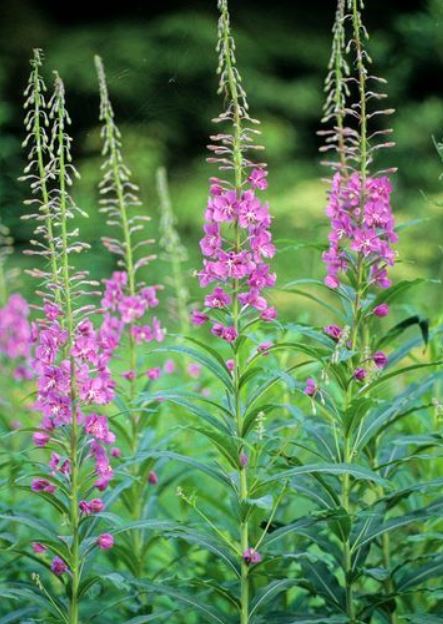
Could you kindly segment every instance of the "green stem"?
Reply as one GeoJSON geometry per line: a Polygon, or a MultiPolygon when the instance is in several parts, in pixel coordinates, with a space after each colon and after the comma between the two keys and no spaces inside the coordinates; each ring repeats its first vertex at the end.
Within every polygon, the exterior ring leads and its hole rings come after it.
{"type": "Polygon", "coordinates": [[[67,337],[66,351],[70,360],[70,377],[71,407],[72,417],[70,447],[71,476],[70,511],[70,520],[72,532],[72,541],[71,552],[72,556],[71,575],[71,590],[69,614],[69,624],[79,624],[79,603],[78,594],[81,571],[79,527],[79,502],[78,498],[79,478],[78,450],[79,432],[76,391],[75,361],[71,354],[73,344],[74,326],[68,246],[67,215],[65,157],[64,108],[60,101],[58,108],[58,146],[59,168],[60,214],[62,271],[65,316],[66,322],[67,337]]]}
{"type": "MultiPolygon", "coordinates": [[[[241,196],[242,188],[243,159],[241,145],[241,110],[235,76],[233,70],[231,56],[231,38],[229,24],[229,18],[226,3],[222,9],[225,23],[224,34],[224,44],[227,79],[233,107],[234,115],[233,158],[235,181],[235,188],[237,195],[241,196]]],[[[241,441],[240,448],[240,454],[244,446],[242,433],[243,427],[243,417],[241,407],[240,387],[241,367],[238,349],[235,347],[234,358],[234,399],[235,417],[238,437],[241,441]]],[[[247,563],[242,557],[241,568],[240,591],[240,624],[249,624],[250,581],[249,576],[249,568],[247,563]]],[[[247,467],[240,467],[239,473],[240,489],[240,506],[243,512],[244,503],[248,497],[248,488],[247,467]]],[[[242,515],[240,526],[240,542],[242,554],[249,548],[249,526],[248,519],[242,515]]],[[[234,279],[233,308],[233,318],[234,326],[238,334],[240,329],[239,324],[239,318],[240,314],[238,296],[238,282],[234,279]]],[[[238,223],[235,224],[235,251],[239,252],[241,248],[241,235],[238,223]]]]}

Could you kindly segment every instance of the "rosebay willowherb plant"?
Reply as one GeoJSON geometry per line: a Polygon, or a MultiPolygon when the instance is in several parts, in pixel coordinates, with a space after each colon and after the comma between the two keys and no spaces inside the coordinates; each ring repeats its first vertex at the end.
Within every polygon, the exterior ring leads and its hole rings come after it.
{"type": "MultiPolygon", "coordinates": [[[[102,212],[106,215],[107,223],[118,234],[103,238],[104,246],[117,256],[119,271],[114,272],[112,278],[105,280],[105,291],[102,303],[105,313],[104,323],[111,328],[117,342],[121,342],[121,358],[124,368],[120,372],[121,380],[115,402],[120,411],[111,419],[119,435],[121,447],[113,452],[119,459],[119,473],[123,478],[119,490],[125,511],[133,522],[132,531],[127,527],[121,534],[119,556],[135,577],[142,578],[146,575],[149,547],[155,537],[146,531],[146,519],[152,514],[157,496],[162,490],[156,470],[154,456],[146,458],[146,453],[156,445],[156,422],[161,404],[149,389],[165,373],[172,373],[175,365],[169,360],[162,369],[152,358],[159,357],[145,346],[164,341],[165,331],[155,314],[148,323],[147,314],[159,305],[158,292],[163,287],[159,285],[148,286],[141,280],[141,270],[149,265],[156,258],[154,254],[146,255],[146,250],[154,241],[145,239],[144,224],[151,219],[140,212],[141,204],[137,196],[138,188],[131,182],[131,174],[123,159],[121,135],[116,125],[108,91],[103,63],[97,56],[95,62],[100,88],[100,118],[102,122],[103,154],[105,158],[103,165],[104,175],[100,185],[102,212]]],[[[146,608],[142,601],[140,607],[145,614],[146,608]]]]}
{"type": "MultiPolygon", "coordinates": [[[[37,387],[34,409],[42,415],[40,428],[34,430],[33,440],[38,454],[43,449],[51,451],[49,466],[37,460],[32,462],[34,474],[31,485],[32,492],[55,510],[56,516],[52,521],[34,519],[28,515],[10,515],[9,519],[32,527],[36,530],[32,547],[34,557],[43,559],[38,568],[49,568],[62,582],[63,593],[56,593],[54,586],[36,572],[32,578],[39,591],[35,600],[44,604],[43,612],[50,621],[78,623],[85,591],[101,579],[90,574],[90,559],[96,548],[106,550],[113,547],[114,537],[108,533],[93,537],[96,524],[94,517],[104,509],[106,503],[93,492],[106,490],[113,474],[106,449],[116,439],[108,427],[106,416],[96,412],[113,399],[115,386],[108,365],[115,346],[107,340],[106,328],[96,332],[90,318],[96,310],[92,304],[81,305],[80,298],[91,296],[92,283],[86,273],[77,271],[72,265],[72,255],[86,250],[87,246],[79,240],[77,228],[72,229],[70,223],[76,213],[81,213],[68,191],[76,175],[70,152],[71,140],[66,130],[70,120],[66,110],[64,85],[59,75],[55,74],[54,92],[47,106],[42,96],[44,89],[43,82],[37,73],[41,63],[41,55],[37,51],[32,62],[31,89],[27,90],[28,102],[39,102],[39,108],[33,112],[51,128],[50,140],[36,140],[41,129],[36,122],[29,127],[31,152],[37,155],[37,174],[31,174],[31,187],[34,193],[40,192],[39,209],[35,215],[37,256],[43,256],[45,266],[31,271],[40,282],[38,291],[43,300],[43,318],[38,320],[34,332],[35,346],[33,364],[37,387]],[[50,564],[45,560],[48,554],[53,558],[50,564]],[[35,87],[38,95],[29,95],[35,87]]],[[[85,613],[92,614],[90,603],[85,613]]]]}
{"type": "MultiPolygon", "coordinates": [[[[307,332],[316,342],[317,372],[307,379],[304,391],[311,401],[313,414],[305,422],[306,438],[297,443],[308,457],[321,458],[317,474],[308,480],[292,479],[292,486],[318,508],[316,530],[309,532],[310,545],[306,558],[301,560],[301,585],[307,593],[298,603],[321,621],[366,622],[399,622],[401,617],[418,622],[420,611],[433,604],[427,584],[440,575],[441,554],[430,553],[425,545],[413,554],[413,534],[418,523],[435,519],[441,511],[441,500],[432,500],[432,491],[441,486],[441,479],[417,483],[416,473],[432,456],[421,451],[438,446],[438,436],[432,436],[433,409],[430,393],[441,372],[420,376],[418,371],[436,363],[418,362],[413,350],[418,341],[399,342],[405,330],[417,323],[427,343],[427,324],[415,315],[383,332],[383,318],[389,315],[392,304],[416,282],[400,282],[393,287],[387,271],[397,258],[392,246],[397,240],[390,202],[392,188],[388,174],[393,171],[372,172],[376,153],[392,144],[384,138],[390,131],[369,127],[373,120],[394,111],[376,108],[385,97],[376,90],[383,81],[370,73],[371,60],[366,50],[367,34],[362,22],[361,0],[339,0],[333,35],[333,52],[326,84],[325,122],[333,128],[322,133],[326,138],[325,151],[337,154],[331,163],[333,174],[326,213],[330,220],[329,248],[323,255],[327,273],[324,286],[337,297],[342,307],[333,305],[335,317],[318,333],[307,332]],[[384,350],[393,344],[397,348],[388,355],[384,350]],[[412,364],[401,362],[411,356],[412,364]]],[[[330,311],[330,302],[318,299],[330,311]]],[[[296,282],[288,286],[300,292],[296,282]]],[[[286,471],[289,478],[297,468],[286,471]]]]}
{"type": "MultiPolygon", "coordinates": [[[[176,492],[190,513],[188,526],[170,532],[202,549],[204,573],[188,582],[202,590],[202,598],[191,598],[199,622],[262,621],[270,601],[293,581],[274,582],[275,565],[263,544],[267,529],[279,510],[285,488],[284,480],[277,487],[266,480],[274,460],[268,451],[279,444],[271,426],[264,426],[265,415],[272,409],[268,401],[274,385],[282,379],[273,357],[268,355],[272,342],[261,342],[260,323],[271,323],[276,317],[275,310],[264,296],[263,289],[274,286],[275,276],[268,263],[275,251],[270,232],[271,217],[269,207],[259,196],[267,187],[267,173],[264,164],[255,165],[248,155],[249,151],[261,148],[254,143],[257,122],[250,117],[246,96],[237,67],[227,1],[218,2],[220,12],[217,49],[219,56],[220,93],[224,96],[226,110],[214,121],[223,128],[212,139],[210,162],[219,165],[220,176],[211,179],[210,194],[205,214],[204,235],[200,244],[204,259],[198,278],[202,287],[211,286],[212,291],[206,295],[204,310],[194,309],[191,320],[196,327],[210,325],[217,342],[213,348],[195,338],[188,339],[198,348],[183,346],[172,347],[173,351],[185,354],[203,365],[221,388],[221,399],[183,392],[167,393],[163,397],[186,407],[199,420],[189,426],[211,443],[211,463],[200,463],[194,458],[180,458],[214,479],[213,494],[193,490],[193,483],[183,480],[176,492]]],[[[190,604],[190,597],[181,595],[180,599],[190,604]]]]}

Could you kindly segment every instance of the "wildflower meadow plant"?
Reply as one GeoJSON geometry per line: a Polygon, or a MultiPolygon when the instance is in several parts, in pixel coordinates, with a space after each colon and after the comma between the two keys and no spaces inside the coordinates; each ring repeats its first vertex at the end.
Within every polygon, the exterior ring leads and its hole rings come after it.
{"type": "Polygon", "coordinates": [[[252,117],[238,66],[227,0],[219,0],[217,41],[219,89],[224,105],[209,145],[209,164],[217,166],[202,215],[201,260],[194,273],[197,298],[187,282],[188,249],[180,240],[164,167],[155,173],[160,206],[158,245],[167,277],[161,279],[154,238],[145,237],[148,220],[126,162],[101,58],[94,57],[99,86],[103,166],[99,186],[104,252],[111,252],[115,270],[98,281],[74,261],[91,253],[79,233],[84,212],[75,204],[73,186],[78,174],[73,163],[64,82],[55,71],[53,93],[48,95],[42,51],[34,50],[25,98],[27,165],[22,179],[31,187],[26,218],[35,224],[29,257],[35,292],[27,303],[12,277],[12,242],[7,228],[0,226],[0,364],[1,370],[0,549],[5,562],[0,572],[0,623],[96,624],[165,622],[183,624],[438,624],[443,613],[441,515],[442,330],[441,315],[430,321],[405,298],[424,278],[397,280],[404,253],[399,234],[408,224],[397,224],[395,167],[379,169],[379,154],[394,145],[385,119],[395,111],[385,107],[384,80],[373,74],[362,0],[337,0],[331,55],[326,79],[321,152],[329,173],[325,211],[328,233],[322,243],[321,278],[307,277],[280,286],[273,268],[279,245],[272,239],[272,211],[267,201],[268,171],[257,142],[259,122],[252,117]],[[278,316],[274,300],[307,297],[315,324],[308,324],[310,309],[291,305],[278,316]],[[163,318],[181,333],[165,332],[163,318]]]}
{"type": "MultiPolygon", "coordinates": [[[[80,621],[80,603],[85,581],[84,573],[95,545],[103,549],[102,539],[90,535],[95,525],[87,520],[105,509],[100,495],[108,486],[113,474],[107,449],[116,440],[101,409],[113,399],[115,385],[108,366],[113,350],[100,332],[95,330],[90,317],[97,312],[93,304],[79,305],[79,299],[95,293],[91,290],[95,285],[84,271],[79,272],[72,265],[72,254],[86,251],[87,247],[78,237],[78,231],[69,226],[76,213],[83,214],[73,201],[69,189],[77,175],[71,156],[71,139],[67,133],[70,120],[66,110],[64,84],[56,72],[53,93],[47,105],[43,94],[46,88],[38,72],[41,65],[41,53],[35,50],[26,104],[33,107],[27,118],[29,134],[26,144],[32,151],[27,175],[39,209],[32,217],[36,222],[36,255],[43,257],[46,269],[37,268],[31,272],[40,281],[39,290],[43,304],[38,308],[43,315],[34,326],[33,369],[38,387],[33,409],[41,414],[41,426],[34,429],[33,440],[36,449],[50,452],[49,465],[34,460],[35,473],[30,486],[34,496],[40,497],[58,513],[58,527],[42,520],[38,525],[40,535],[32,550],[36,555],[53,556],[50,568],[55,576],[67,578],[64,584],[66,596],[56,596],[46,582],[35,576],[35,583],[46,599],[48,613],[64,622],[76,624],[80,621]],[[50,135],[46,136],[45,126],[50,126],[50,135]]],[[[112,547],[111,540],[105,539],[106,547],[112,547]]],[[[13,519],[22,522],[22,516],[13,519]]]]}

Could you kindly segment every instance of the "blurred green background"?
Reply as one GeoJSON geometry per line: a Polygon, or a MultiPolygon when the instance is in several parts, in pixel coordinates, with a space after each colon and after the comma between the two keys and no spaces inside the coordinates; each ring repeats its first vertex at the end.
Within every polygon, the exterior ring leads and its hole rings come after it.
{"type": "MultiPolygon", "coordinates": [[[[17,251],[11,262],[24,267],[35,261],[21,254],[31,234],[31,225],[19,221],[29,189],[17,180],[26,162],[21,150],[23,134],[22,92],[26,84],[32,47],[43,47],[45,54],[45,76],[50,84],[52,69],[58,69],[66,83],[68,107],[73,120],[74,154],[81,178],[73,190],[77,202],[91,217],[80,224],[83,238],[93,245],[89,256],[81,259],[98,279],[110,273],[115,261],[102,249],[103,220],[97,209],[101,161],[96,78],[93,63],[95,52],[103,56],[118,124],[122,130],[127,161],[140,188],[145,212],[152,216],[149,235],[157,238],[158,202],[155,187],[155,169],[164,164],[169,172],[171,193],[181,235],[190,252],[186,270],[192,292],[198,293],[192,271],[199,266],[198,242],[207,192],[207,179],[214,169],[205,163],[207,138],[212,130],[210,120],[221,110],[215,73],[217,61],[215,51],[217,13],[215,0],[172,0],[161,3],[127,1],[114,8],[97,3],[68,5],[50,1],[2,0],[0,27],[0,206],[3,221],[12,229],[17,251]]],[[[331,27],[335,10],[335,0],[311,0],[307,3],[231,0],[232,23],[237,40],[237,56],[253,115],[261,120],[270,177],[269,197],[275,217],[274,238],[300,242],[325,240],[327,229],[324,215],[325,193],[316,134],[320,122],[323,99],[322,87],[329,55],[331,27]]],[[[426,217],[426,221],[404,230],[398,248],[400,259],[394,276],[441,278],[443,218],[443,186],[439,178],[443,168],[431,140],[443,136],[443,0],[367,0],[366,23],[371,34],[370,49],[376,73],[389,79],[390,105],[396,108],[396,115],[388,120],[393,125],[397,146],[384,155],[379,165],[396,166],[394,206],[399,224],[426,217]]],[[[323,276],[318,249],[293,251],[283,242],[275,265],[281,284],[300,277],[323,276]]],[[[146,269],[147,282],[162,282],[169,268],[162,260],[146,269]]],[[[434,288],[418,303],[428,313],[433,313],[439,290],[434,288]]],[[[294,300],[276,293],[275,303],[292,315],[294,300]]],[[[35,285],[24,275],[21,286],[30,297],[35,285]]]]}

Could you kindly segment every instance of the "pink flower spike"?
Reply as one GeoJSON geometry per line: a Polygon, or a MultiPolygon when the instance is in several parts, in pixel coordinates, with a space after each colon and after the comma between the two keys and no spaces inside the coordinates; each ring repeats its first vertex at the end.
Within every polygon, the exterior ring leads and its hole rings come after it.
{"type": "Polygon", "coordinates": [[[98,547],[103,550],[110,550],[114,545],[114,540],[113,536],[109,533],[103,533],[98,537],[96,542],[98,547]]]}

